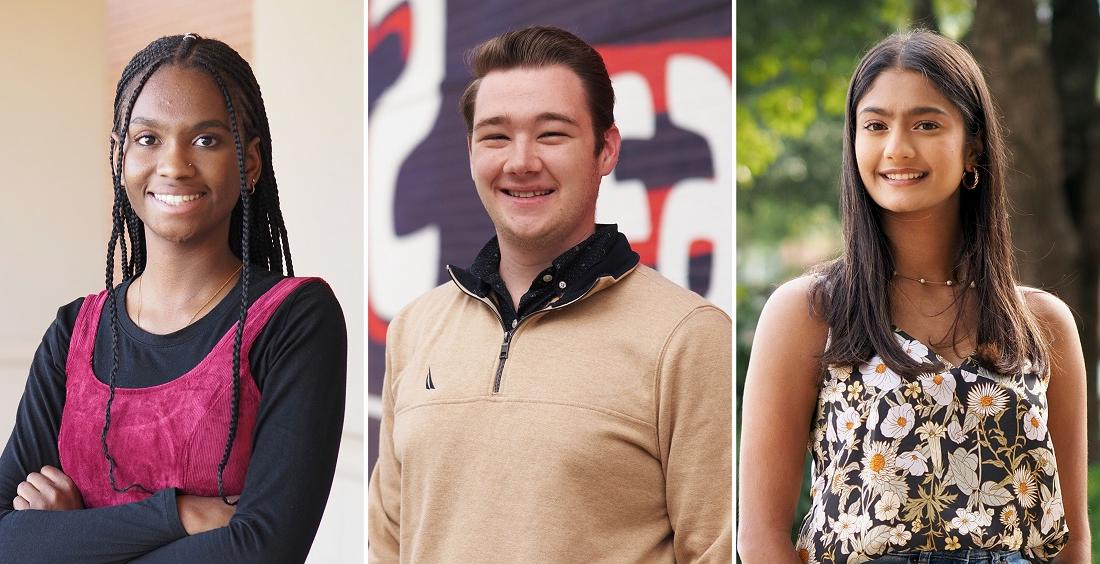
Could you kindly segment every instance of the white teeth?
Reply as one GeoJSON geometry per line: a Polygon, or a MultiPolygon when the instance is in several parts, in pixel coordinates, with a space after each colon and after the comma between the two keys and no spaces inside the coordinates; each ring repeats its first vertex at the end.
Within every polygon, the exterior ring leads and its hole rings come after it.
{"type": "Polygon", "coordinates": [[[159,194],[154,193],[153,195],[155,199],[169,205],[178,205],[198,199],[204,195],[202,194],[181,195],[159,194]]]}
{"type": "Polygon", "coordinates": [[[521,198],[528,198],[538,196],[546,195],[552,192],[549,190],[544,190],[540,191],[531,191],[527,192],[509,191],[508,192],[511,196],[521,198]]]}
{"type": "Polygon", "coordinates": [[[911,180],[919,178],[925,175],[923,173],[902,173],[898,174],[885,174],[886,177],[891,180],[911,180]]]}

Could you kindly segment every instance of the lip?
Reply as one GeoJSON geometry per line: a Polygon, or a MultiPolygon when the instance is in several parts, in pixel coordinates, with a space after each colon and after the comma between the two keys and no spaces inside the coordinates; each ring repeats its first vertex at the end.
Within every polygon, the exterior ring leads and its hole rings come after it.
{"type": "Polygon", "coordinates": [[[497,191],[509,201],[521,205],[527,205],[536,204],[545,201],[551,197],[557,192],[556,188],[541,186],[514,186],[510,187],[499,187],[497,191]]]}
{"type": "Polygon", "coordinates": [[[877,171],[878,176],[886,183],[893,186],[909,186],[914,185],[928,178],[930,174],[928,171],[914,168],[891,168],[877,171]]]}
{"type": "Polygon", "coordinates": [[[167,188],[147,189],[145,195],[151,202],[151,204],[166,212],[173,213],[181,213],[189,211],[201,205],[203,200],[210,194],[206,191],[199,189],[192,189],[177,187],[165,187],[167,188]]]}

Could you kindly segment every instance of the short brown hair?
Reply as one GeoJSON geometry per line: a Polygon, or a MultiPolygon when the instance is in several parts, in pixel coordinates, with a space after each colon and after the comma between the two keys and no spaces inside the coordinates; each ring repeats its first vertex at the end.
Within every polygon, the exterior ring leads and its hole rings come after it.
{"type": "Polygon", "coordinates": [[[524,67],[537,68],[555,65],[564,65],[578,76],[584,89],[593,125],[597,154],[603,149],[603,134],[614,124],[614,93],[608,72],[601,56],[593,47],[572,33],[556,27],[542,26],[534,26],[523,29],[511,31],[485,41],[467,53],[467,63],[475,77],[466,88],[460,100],[460,109],[466,124],[467,136],[472,134],[476,99],[481,79],[492,71],[524,67]]]}

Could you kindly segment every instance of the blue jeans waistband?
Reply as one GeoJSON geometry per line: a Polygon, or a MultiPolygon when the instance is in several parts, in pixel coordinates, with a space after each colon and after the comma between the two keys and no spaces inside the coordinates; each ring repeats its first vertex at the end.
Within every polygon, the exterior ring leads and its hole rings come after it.
{"type": "Polygon", "coordinates": [[[966,549],[955,551],[935,551],[901,552],[890,553],[870,561],[875,564],[1030,564],[1028,560],[1018,551],[992,551],[981,549],[966,549]]]}

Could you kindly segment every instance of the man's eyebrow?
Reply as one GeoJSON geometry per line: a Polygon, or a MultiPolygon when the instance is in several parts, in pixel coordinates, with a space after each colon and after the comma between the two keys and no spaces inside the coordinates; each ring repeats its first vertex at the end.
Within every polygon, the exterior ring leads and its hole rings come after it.
{"type": "MultiPolygon", "coordinates": [[[[948,116],[948,112],[938,107],[932,106],[918,106],[910,109],[904,112],[904,115],[909,116],[932,114],[948,116]]],[[[860,110],[859,114],[871,113],[888,117],[893,116],[893,113],[883,108],[872,106],[867,106],[860,110]]]]}
{"type": "Polygon", "coordinates": [[[509,119],[503,116],[495,116],[483,119],[475,124],[472,130],[476,130],[482,127],[501,125],[509,122],[509,119]]]}
{"type": "Polygon", "coordinates": [[[567,123],[575,126],[579,126],[577,121],[563,114],[552,112],[543,112],[537,117],[537,121],[558,121],[567,123]]]}
{"type": "MultiPolygon", "coordinates": [[[[549,121],[566,123],[575,126],[579,126],[579,123],[574,119],[564,114],[553,112],[544,112],[536,116],[536,122],[545,122],[549,121]]],[[[510,118],[503,116],[493,116],[480,120],[473,128],[474,131],[482,127],[504,125],[511,122],[510,118]]]]}

